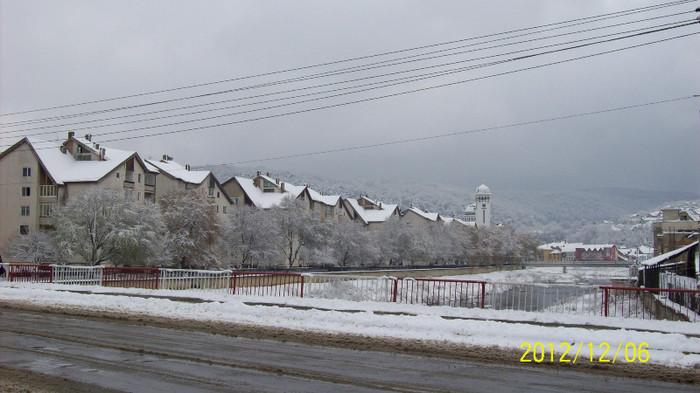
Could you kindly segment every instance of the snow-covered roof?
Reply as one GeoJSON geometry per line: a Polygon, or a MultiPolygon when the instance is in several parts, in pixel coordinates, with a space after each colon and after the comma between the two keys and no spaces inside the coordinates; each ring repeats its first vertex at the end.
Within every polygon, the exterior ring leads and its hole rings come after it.
{"type": "Polygon", "coordinates": [[[449,225],[453,223],[458,223],[462,225],[470,227],[474,227],[476,226],[476,222],[470,222],[462,220],[457,218],[449,217],[442,217],[441,215],[440,219],[447,225],[449,225]]]}
{"type": "Polygon", "coordinates": [[[558,250],[568,253],[575,252],[577,248],[585,248],[583,243],[579,243],[557,242],[550,243],[538,246],[538,250],[558,250]]]}
{"type": "Polygon", "coordinates": [[[152,165],[158,169],[160,173],[165,173],[175,178],[191,184],[201,184],[211,172],[209,171],[189,170],[184,166],[174,161],[167,161],[145,160],[147,163],[152,165]]]}
{"type": "Polygon", "coordinates": [[[329,196],[325,196],[316,191],[312,189],[307,187],[308,192],[311,199],[318,202],[322,203],[328,206],[336,206],[339,200],[340,200],[340,196],[338,195],[329,196]]]}
{"type": "Polygon", "coordinates": [[[375,222],[383,222],[389,219],[398,207],[396,204],[389,204],[377,203],[378,209],[365,210],[360,204],[357,199],[351,198],[344,199],[350,204],[353,209],[363,221],[367,224],[375,222]]]}
{"type": "Polygon", "coordinates": [[[657,264],[671,259],[685,252],[691,248],[699,246],[697,241],[686,246],[680,248],[657,256],[641,262],[641,265],[645,266],[649,266],[657,264]]]}
{"type": "Polygon", "coordinates": [[[438,213],[425,212],[418,208],[414,207],[410,207],[407,211],[411,211],[416,214],[425,219],[430,221],[435,222],[437,221],[439,217],[438,213]]]}
{"type": "MultiPolygon", "coordinates": [[[[134,151],[127,151],[105,147],[105,151],[104,160],[82,161],[76,160],[69,152],[63,153],[60,149],[60,144],[55,142],[46,141],[27,136],[26,140],[37,155],[40,161],[51,177],[58,184],[62,184],[70,182],[93,182],[98,181],[115,169],[130,157],[137,153],[134,151]]],[[[73,137],[74,139],[93,151],[98,152],[93,143],[84,138],[73,137]]]]}
{"type": "MultiPolygon", "coordinates": [[[[262,190],[254,185],[254,180],[252,179],[235,176],[236,180],[255,207],[267,209],[280,205],[285,198],[295,199],[303,192],[306,187],[304,186],[296,186],[291,184],[285,183],[285,192],[270,192],[266,193],[262,190]]],[[[266,180],[270,181],[274,184],[275,180],[265,177],[266,180]]]]}

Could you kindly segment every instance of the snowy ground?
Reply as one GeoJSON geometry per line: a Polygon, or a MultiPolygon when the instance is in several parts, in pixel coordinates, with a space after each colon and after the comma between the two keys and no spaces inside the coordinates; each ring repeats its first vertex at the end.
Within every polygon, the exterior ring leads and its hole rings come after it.
{"type": "MultiPolygon", "coordinates": [[[[572,361],[579,347],[580,351],[577,362],[590,362],[591,352],[594,363],[604,358],[612,361],[617,352],[616,362],[639,361],[639,346],[648,343],[648,362],[673,366],[700,368],[700,323],[645,320],[564,314],[436,307],[376,302],[358,302],[322,299],[234,296],[223,293],[154,290],[0,282],[0,300],[38,305],[114,312],[148,314],[153,316],[206,321],[215,321],[333,333],[363,334],[369,336],[441,341],[450,343],[520,349],[525,352],[524,343],[541,343],[547,352],[545,362],[550,360],[550,342],[557,362],[568,343],[571,348],[566,358],[572,361]],[[604,355],[606,343],[610,350],[604,355]],[[627,361],[624,356],[627,346],[627,361]]],[[[626,269],[569,268],[566,275],[561,275],[561,268],[535,268],[522,271],[501,272],[460,277],[501,282],[538,282],[552,279],[556,282],[574,282],[603,279],[607,276],[626,277],[626,269]]],[[[526,357],[532,359],[532,352],[526,357]]]]}
{"type": "Polygon", "coordinates": [[[566,273],[564,273],[562,267],[535,267],[522,270],[507,270],[488,273],[454,276],[448,277],[453,279],[476,280],[481,280],[489,282],[518,283],[541,283],[574,284],[594,284],[598,285],[609,284],[611,279],[628,279],[629,275],[629,268],[625,267],[566,267],[566,273]]]}

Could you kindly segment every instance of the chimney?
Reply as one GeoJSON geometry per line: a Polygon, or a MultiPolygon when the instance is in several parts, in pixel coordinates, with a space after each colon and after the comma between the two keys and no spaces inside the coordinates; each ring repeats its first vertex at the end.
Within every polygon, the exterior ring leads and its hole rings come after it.
{"type": "Polygon", "coordinates": [[[167,155],[164,154],[162,157],[162,161],[167,161],[167,155]]]}
{"type": "Polygon", "coordinates": [[[190,166],[191,165],[187,164],[186,163],[185,168],[187,171],[190,171],[190,166]]]}
{"type": "Polygon", "coordinates": [[[106,152],[105,148],[101,148],[100,150],[99,148],[99,159],[100,161],[104,161],[105,159],[105,152],[106,152]]]}
{"type": "Polygon", "coordinates": [[[95,144],[95,148],[98,150],[100,150],[100,145],[99,144],[95,144]]]}
{"type": "Polygon", "coordinates": [[[257,177],[261,176],[261,172],[259,171],[258,170],[256,175],[257,177]]]}
{"type": "Polygon", "coordinates": [[[278,186],[279,184],[279,178],[276,178],[275,181],[278,186]]]}
{"type": "Polygon", "coordinates": [[[69,139],[74,137],[75,136],[75,132],[73,131],[69,131],[68,133],[68,137],[69,139]]]}
{"type": "Polygon", "coordinates": [[[67,150],[65,146],[60,146],[60,151],[64,154],[68,153],[67,152],[67,150]]]}
{"type": "MultiPolygon", "coordinates": [[[[256,177],[253,181],[254,187],[258,188],[262,188],[260,186],[260,181],[259,177],[258,177],[256,177]]],[[[258,171],[258,176],[259,176],[259,172],[258,171]]]]}
{"type": "Polygon", "coordinates": [[[90,134],[86,134],[85,137],[85,139],[91,142],[91,139],[92,135],[90,134]]]}
{"type": "Polygon", "coordinates": [[[285,191],[285,184],[283,181],[280,185],[281,192],[284,193],[285,191]]]}
{"type": "Polygon", "coordinates": [[[266,175],[268,177],[270,177],[270,172],[267,172],[266,175]]]}

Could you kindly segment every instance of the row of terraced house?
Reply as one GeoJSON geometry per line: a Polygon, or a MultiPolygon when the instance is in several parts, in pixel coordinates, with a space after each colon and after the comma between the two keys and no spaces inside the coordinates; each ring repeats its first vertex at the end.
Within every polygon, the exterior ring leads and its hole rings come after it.
{"type": "Polygon", "coordinates": [[[178,164],[169,155],[163,155],[161,160],[144,159],[136,152],[109,148],[93,141],[91,134],[80,137],[69,131],[67,139],[60,144],[28,137],[23,138],[0,154],[0,254],[18,234],[24,235],[39,229],[50,229],[59,224],[53,221],[52,210],[76,195],[96,187],[122,191],[136,203],[155,202],[168,193],[179,190],[190,190],[204,194],[222,219],[227,219],[231,209],[244,205],[267,209],[280,205],[285,198],[300,200],[322,220],[336,222],[347,220],[359,221],[369,230],[379,229],[390,217],[401,217],[416,225],[426,225],[437,222],[468,226],[490,226],[490,190],[483,185],[477,189],[478,205],[469,205],[464,219],[443,217],[436,213],[427,213],[413,206],[401,212],[398,205],[377,202],[366,197],[354,198],[323,195],[307,186],[293,185],[259,172],[253,179],[236,176],[222,183],[209,171],[191,169],[189,165],[178,164]]]}

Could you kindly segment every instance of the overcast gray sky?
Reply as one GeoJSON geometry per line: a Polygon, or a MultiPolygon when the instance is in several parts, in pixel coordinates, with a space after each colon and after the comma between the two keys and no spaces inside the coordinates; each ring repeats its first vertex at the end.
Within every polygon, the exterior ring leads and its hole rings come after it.
{"type": "Polygon", "coordinates": [[[700,35],[672,38],[700,32],[700,25],[674,27],[697,17],[697,1],[539,33],[529,30],[477,39],[472,38],[663,4],[653,0],[499,1],[62,1],[0,0],[0,112],[5,114],[233,79],[229,82],[92,104],[1,117],[0,141],[3,147],[32,132],[46,139],[61,139],[74,127],[79,134],[92,133],[96,142],[129,137],[105,145],[136,151],[149,158],[169,154],[179,162],[193,165],[230,163],[454,133],[464,134],[416,142],[249,164],[338,178],[389,179],[411,182],[433,181],[464,185],[469,190],[484,182],[494,189],[570,189],[609,186],[700,191],[700,98],[690,98],[641,108],[471,133],[472,131],[679,98],[700,94],[700,35]],[[474,68],[438,77],[375,89],[334,97],[348,87],[470,66],[474,68]],[[454,44],[245,79],[240,78],[465,39],[454,44]],[[419,61],[309,79],[310,75],[407,57],[419,61]],[[663,25],[674,29],[547,54],[543,52],[640,33],[663,25]],[[8,123],[108,109],[108,112],[48,122],[8,125],[8,123]],[[427,60],[417,57],[440,49],[442,54],[464,53],[427,60]],[[134,116],[99,122],[66,124],[128,115],[134,116]],[[627,47],[664,39],[668,41],[622,50],[627,47]],[[143,138],[138,136],[162,132],[172,134],[143,138]],[[156,105],[151,103],[174,99],[179,101],[156,105]],[[171,116],[141,123],[135,120],[171,116]],[[237,106],[226,110],[213,111],[216,107],[237,106]],[[129,110],[115,110],[134,105],[143,105],[129,110]],[[182,117],[185,112],[209,110],[182,117]],[[517,60],[519,55],[539,55],[517,60]],[[577,60],[606,51],[616,51],[577,60]]]}

